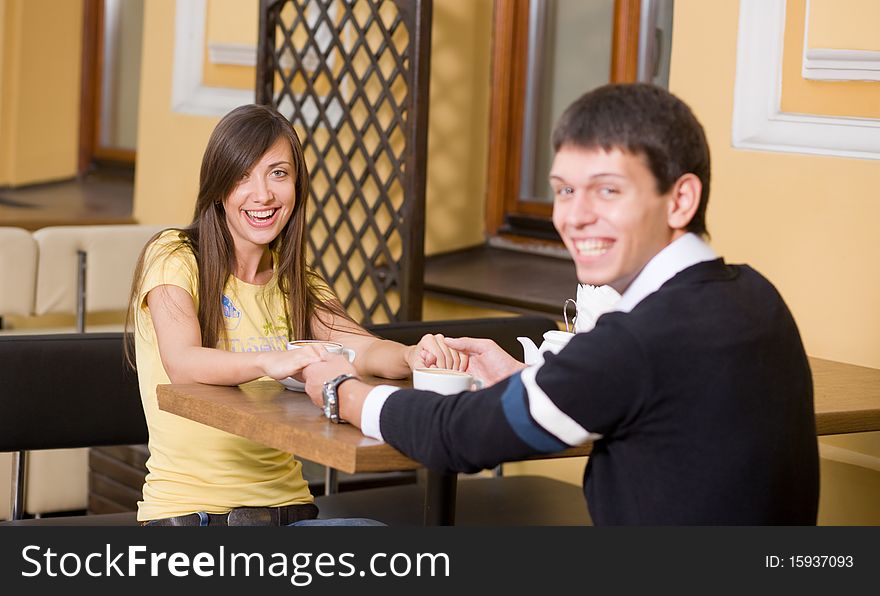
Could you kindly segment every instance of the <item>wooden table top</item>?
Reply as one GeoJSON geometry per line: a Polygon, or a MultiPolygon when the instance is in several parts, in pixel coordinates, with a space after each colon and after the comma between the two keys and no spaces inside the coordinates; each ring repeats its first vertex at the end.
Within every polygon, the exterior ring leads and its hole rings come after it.
{"type": "MultiPolygon", "coordinates": [[[[355,427],[330,423],[304,393],[289,391],[275,381],[257,381],[236,387],[190,384],[159,385],[157,391],[159,405],[162,409],[336,469],[348,473],[417,469],[421,465],[406,457],[386,443],[366,437],[355,427]]],[[[813,374],[817,435],[837,434],[880,430],[880,370],[815,358],[809,358],[813,374]]],[[[589,455],[590,446],[586,445],[542,458],[580,456],[589,455]]],[[[374,378],[373,382],[406,386],[409,382],[374,378]]]]}
{"type": "Polygon", "coordinates": [[[254,441],[336,469],[347,473],[419,469],[419,464],[401,454],[388,444],[365,436],[357,428],[347,424],[332,424],[323,415],[322,411],[311,402],[305,393],[287,390],[284,386],[274,381],[257,381],[238,386],[218,386],[198,384],[174,384],[157,386],[157,395],[160,408],[216,428],[248,438],[254,441]]]}
{"type": "Polygon", "coordinates": [[[817,434],[822,435],[874,431],[880,430],[880,369],[871,368],[811,357],[810,362],[814,386],[814,404],[816,415],[817,434]]]}
{"type": "MultiPolygon", "coordinates": [[[[161,409],[249,439],[346,473],[395,471],[417,469],[422,465],[408,458],[386,443],[364,436],[357,428],[347,424],[332,424],[304,393],[288,390],[275,381],[257,381],[238,386],[221,386],[198,384],[167,384],[157,386],[158,403],[161,409]]],[[[584,456],[589,454],[591,446],[585,445],[540,458],[584,456]]],[[[411,380],[367,379],[367,383],[411,386],[411,380]]]]}

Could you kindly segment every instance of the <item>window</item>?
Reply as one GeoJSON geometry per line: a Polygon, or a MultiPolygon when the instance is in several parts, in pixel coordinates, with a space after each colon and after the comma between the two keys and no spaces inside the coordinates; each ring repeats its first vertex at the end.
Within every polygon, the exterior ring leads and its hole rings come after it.
{"type": "Polygon", "coordinates": [[[486,222],[488,235],[557,241],[558,237],[549,220],[552,210],[552,198],[547,181],[552,156],[549,139],[553,125],[567,105],[587,90],[609,82],[649,81],[666,87],[668,80],[673,0],[495,0],[492,89],[486,222]]]}

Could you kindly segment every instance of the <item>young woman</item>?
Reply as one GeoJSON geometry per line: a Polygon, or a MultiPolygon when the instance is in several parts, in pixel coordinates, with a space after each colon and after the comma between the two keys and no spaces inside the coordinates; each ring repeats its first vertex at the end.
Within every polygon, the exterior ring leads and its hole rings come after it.
{"type": "Polygon", "coordinates": [[[408,377],[412,368],[424,366],[465,367],[458,354],[446,348],[441,336],[425,335],[417,346],[406,346],[372,336],[350,318],[323,280],[305,265],[306,213],[309,181],[300,141],[287,119],[267,106],[245,105],[227,114],[213,131],[204,154],[193,221],[187,228],[166,230],[147,244],[135,272],[130,311],[136,360],[141,394],[150,434],[148,470],[137,518],[152,525],[197,525],[233,523],[233,517],[252,524],[251,514],[281,525],[315,517],[316,510],[299,462],[288,454],[159,410],[156,397],[156,384],[197,382],[232,386],[261,378],[285,379],[321,357],[316,348],[285,350],[289,339],[323,339],[341,343],[357,352],[354,365],[359,373],[390,378],[408,377]]]}

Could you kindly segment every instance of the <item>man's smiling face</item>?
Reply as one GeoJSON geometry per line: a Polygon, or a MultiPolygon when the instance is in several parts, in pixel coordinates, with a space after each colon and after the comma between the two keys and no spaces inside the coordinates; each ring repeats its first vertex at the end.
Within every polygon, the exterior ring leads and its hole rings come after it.
{"type": "Polygon", "coordinates": [[[658,194],[656,180],[642,157],[619,150],[587,149],[571,146],[562,146],[555,156],[550,175],[550,182],[554,195],[553,223],[574,260],[579,282],[595,285],[608,285],[622,293],[650,260],[665,247],[686,232],[672,227],[669,216],[673,209],[675,186],[665,194],[658,194]]]}

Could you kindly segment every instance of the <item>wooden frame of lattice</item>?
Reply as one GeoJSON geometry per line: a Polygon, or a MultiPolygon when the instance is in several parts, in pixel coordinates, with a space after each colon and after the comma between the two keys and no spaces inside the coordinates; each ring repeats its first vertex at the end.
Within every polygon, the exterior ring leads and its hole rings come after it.
{"type": "Polygon", "coordinates": [[[330,284],[349,313],[363,324],[421,319],[424,254],[424,202],[426,171],[428,94],[432,0],[261,0],[256,102],[274,106],[291,121],[301,137],[311,178],[308,242],[310,262],[330,284]]]}

